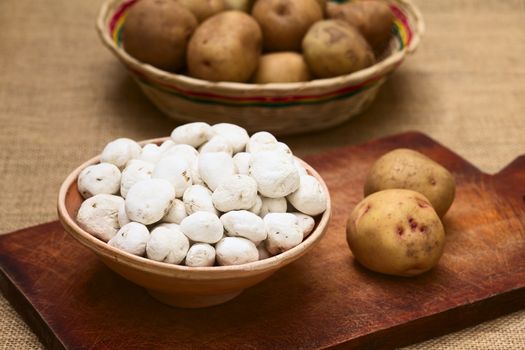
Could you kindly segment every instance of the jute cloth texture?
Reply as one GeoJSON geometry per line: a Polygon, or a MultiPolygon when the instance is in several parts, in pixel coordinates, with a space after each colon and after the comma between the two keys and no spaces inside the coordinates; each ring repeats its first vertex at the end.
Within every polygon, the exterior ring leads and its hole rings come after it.
{"type": "MultiPolygon", "coordinates": [[[[162,115],[142,94],[117,61],[101,44],[96,34],[94,22],[102,0],[49,0],[45,1],[1,0],[0,8],[0,233],[56,219],[55,207],[57,190],[67,174],[83,161],[97,154],[109,140],[125,136],[139,140],[168,135],[177,124],[162,115]]],[[[525,154],[525,0],[418,0],[418,4],[426,20],[427,31],[416,54],[408,58],[382,89],[374,105],[364,114],[339,127],[321,133],[285,138],[295,153],[300,156],[408,130],[417,130],[427,133],[488,173],[496,172],[520,154],[525,154]]],[[[463,331],[415,345],[410,349],[525,349],[525,310],[463,331]]],[[[0,349],[39,349],[43,346],[4,299],[0,296],[0,349]]]]}

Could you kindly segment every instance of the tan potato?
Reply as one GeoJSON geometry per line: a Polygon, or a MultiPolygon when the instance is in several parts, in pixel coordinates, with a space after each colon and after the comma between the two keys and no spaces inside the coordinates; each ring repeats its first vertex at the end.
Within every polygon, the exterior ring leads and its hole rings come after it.
{"type": "Polygon", "coordinates": [[[274,83],[297,82],[301,82],[310,80],[310,72],[302,55],[294,52],[280,52],[276,53],[272,53],[261,56],[258,68],[255,74],[254,81],[256,83],[274,83]]]}
{"type": "Polygon", "coordinates": [[[231,10],[236,10],[246,12],[250,12],[253,4],[253,0],[224,0],[226,7],[226,9],[231,10]]]}
{"type": "Polygon", "coordinates": [[[188,9],[195,15],[196,19],[200,22],[204,21],[205,19],[225,10],[226,8],[224,0],[177,0],[179,3],[188,9]]]}
{"type": "Polygon", "coordinates": [[[347,224],[347,242],[355,258],[364,266],[374,271],[391,275],[406,276],[412,276],[420,274],[429,270],[437,264],[442,254],[445,241],[445,234],[443,226],[438,216],[426,198],[418,192],[401,189],[392,189],[377,192],[367,197],[358,204],[350,215],[347,224]]]}
{"type": "Polygon", "coordinates": [[[342,4],[330,3],[327,6],[327,17],[342,20],[356,27],[369,43],[376,53],[382,52],[386,47],[392,36],[392,28],[394,16],[387,2],[376,0],[368,0],[364,1],[353,1],[342,4]]]}
{"type": "Polygon", "coordinates": [[[267,51],[300,51],[302,39],[312,24],[322,19],[323,15],[322,10],[316,0],[259,0],[255,2],[252,11],[252,15],[260,25],[263,33],[264,43],[264,49],[267,51]]]}
{"type": "Polygon", "coordinates": [[[185,63],[187,44],[197,25],[197,20],[193,14],[175,0],[141,0],[131,7],[125,21],[123,32],[123,44],[125,51],[138,60],[164,70],[175,71],[180,70],[185,63]]]}
{"type": "Polygon", "coordinates": [[[302,45],[304,57],[313,75],[319,78],[327,78],[351,73],[369,66],[374,63],[374,55],[366,41],[357,30],[346,23],[342,21],[334,20],[324,20],[316,23],[312,26],[304,38],[302,45]]]}
{"type": "Polygon", "coordinates": [[[254,73],[257,66],[261,50],[262,38],[262,33],[256,21],[244,12],[236,11],[226,11],[211,17],[204,21],[196,30],[188,45],[187,62],[190,75],[197,78],[213,81],[247,82],[254,73]]]}
{"type": "Polygon", "coordinates": [[[323,15],[326,13],[327,5],[328,0],[316,0],[318,3],[322,11],[323,15]]]}
{"type": "Polygon", "coordinates": [[[396,188],[409,189],[423,194],[430,202],[440,217],[443,217],[450,207],[455,197],[455,180],[451,173],[441,165],[422,154],[416,151],[408,149],[397,149],[387,153],[378,159],[373,165],[368,174],[365,182],[364,191],[365,196],[375,192],[387,189],[396,188]]]}

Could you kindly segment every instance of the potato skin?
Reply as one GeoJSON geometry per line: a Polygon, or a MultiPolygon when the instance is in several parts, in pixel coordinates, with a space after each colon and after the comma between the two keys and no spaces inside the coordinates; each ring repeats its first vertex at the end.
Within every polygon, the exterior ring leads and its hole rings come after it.
{"type": "Polygon", "coordinates": [[[409,189],[423,194],[430,202],[439,216],[443,217],[451,206],[455,196],[455,180],[451,173],[445,168],[436,162],[422,154],[416,151],[408,149],[396,149],[385,154],[374,163],[366,178],[364,189],[365,196],[378,191],[394,188],[409,189]]]}
{"type": "Polygon", "coordinates": [[[252,9],[252,15],[260,25],[263,33],[264,43],[264,49],[267,51],[300,51],[302,39],[310,26],[323,18],[323,13],[317,1],[318,0],[257,0],[252,9]]]}
{"type": "Polygon", "coordinates": [[[236,11],[226,11],[211,17],[204,21],[196,30],[188,45],[187,60],[189,72],[192,77],[213,81],[247,82],[254,72],[257,66],[261,50],[262,38],[262,33],[256,21],[244,12],[236,11]]]}
{"type": "Polygon", "coordinates": [[[443,252],[445,240],[445,234],[443,226],[438,216],[426,198],[418,192],[401,189],[391,189],[374,193],[361,201],[354,209],[347,222],[347,242],[354,256],[359,263],[371,270],[386,274],[401,276],[413,276],[426,272],[437,264],[443,252]]]}
{"type": "Polygon", "coordinates": [[[227,10],[237,10],[245,12],[250,12],[254,0],[224,0],[225,4],[227,10]]]}
{"type": "Polygon", "coordinates": [[[376,53],[382,52],[386,47],[392,35],[392,28],[394,16],[388,5],[385,1],[373,0],[359,1],[355,1],[342,4],[330,3],[327,7],[327,14],[328,18],[339,19],[344,21],[356,27],[366,39],[376,53]]]}
{"type": "Polygon", "coordinates": [[[177,0],[179,3],[188,9],[195,15],[196,19],[200,22],[204,21],[205,19],[225,10],[226,8],[224,0],[177,0]]]}
{"type": "Polygon", "coordinates": [[[320,7],[323,14],[323,16],[326,12],[327,4],[328,0],[316,0],[320,7]]]}
{"type": "Polygon", "coordinates": [[[125,51],[138,60],[164,70],[177,71],[181,69],[185,63],[187,44],[197,25],[197,20],[193,14],[175,0],[141,0],[131,7],[125,21],[123,32],[123,44],[125,51]]]}
{"type": "Polygon", "coordinates": [[[367,42],[355,28],[342,21],[336,20],[324,20],[314,24],[307,33],[303,40],[303,54],[311,72],[318,78],[328,78],[348,74],[367,67],[374,63],[374,55],[367,42]]]}
{"type": "Polygon", "coordinates": [[[310,73],[305,61],[301,54],[294,52],[279,52],[275,53],[271,53],[261,56],[257,70],[254,77],[254,82],[262,84],[267,83],[301,82],[310,80],[310,73]]]}

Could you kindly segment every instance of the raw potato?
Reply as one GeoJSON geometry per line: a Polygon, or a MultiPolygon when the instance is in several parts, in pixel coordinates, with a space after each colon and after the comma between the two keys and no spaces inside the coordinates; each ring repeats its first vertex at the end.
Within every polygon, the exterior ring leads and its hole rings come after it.
{"type": "Polygon", "coordinates": [[[249,209],[256,204],[257,194],[257,184],[252,177],[245,175],[232,175],[222,181],[212,194],[212,200],[214,205],[219,211],[224,212],[235,210],[249,209]]]}
{"type": "Polygon", "coordinates": [[[252,11],[252,15],[261,27],[264,40],[264,47],[266,51],[301,51],[301,42],[305,34],[312,25],[323,18],[323,13],[319,5],[316,0],[257,0],[254,5],[252,11]]]}
{"type": "Polygon", "coordinates": [[[268,236],[266,241],[266,248],[270,254],[275,255],[293,248],[301,243],[303,239],[303,229],[298,224],[297,217],[290,213],[269,213],[263,218],[268,236]]]}
{"type": "Polygon", "coordinates": [[[139,223],[134,222],[130,222],[122,227],[117,233],[117,234],[108,241],[108,245],[109,245],[132,254],[140,256],[144,255],[146,249],[146,245],[150,236],[150,234],[146,226],[139,223]]]}
{"type": "Polygon", "coordinates": [[[189,215],[199,211],[204,211],[209,212],[213,214],[218,215],[218,210],[214,207],[212,199],[212,192],[207,188],[201,185],[193,185],[185,191],[183,196],[183,200],[185,207],[186,213],[189,215]]]}
{"type": "Polygon", "coordinates": [[[156,261],[160,261],[172,264],[180,264],[184,259],[189,248],[189,240],[176,226],[163,224],[156,227],[152,232],[146,246],[146,253],[148,258],[156,261]]]}
{"type": "Polygon", "coordinates": [[[119,192],[121,177],[121,172],[115,165],[108,163],[101,163],[93,165],[87,167],[80,172],[77,182],[79,191],[85,199],[98,194],[116,194],[119,192]]]}
{"type": "Polygon", "coordinates": [[[231,211],[222,215],[220,219],[226,231],[228,236],[238,236],[246,238],[250,240],[257,245],[267,238],[267,234],[263,220],[255,214],[245,210],[241,210],[239,211],[231,211]]]}
{"type": "Polygon", "coordinates": [[[232,10],[236,10],[246,12],[250,12],[252,4],[253,4],[253,0],[224,0],[227,9],[232,10]]]}
{"type": "Polygon", "coordinates": [[[124,201],[121,197],[113,195],[103,194],[99,194],[85,200],[81,205],[77,215],[77,221],[81,227],[94,236],[106,242],[110,240],[118,231],[120,227],[118,220],[118,212],[124,201]]]}
{"type": "Polygon", "coordinates": [[[172,131],[171,136],[172,141],[176,144],[185,144],[194,147],[198,147],[210,139],[213,135],[212,129],[210,125],[204,122],[194,122],[192,123],[188,123],[177,127],[172,131]]]}
{"type": "Polygon", "coordinates": [[[144,180],[150,179],[153,173],[155,165],[151,163],[142,160],[134,159],[129,161],[126,167],[122,173],[120,187],[120,193],[123,198],[126,198],[128,192],[131,187],[138,182],[144,180]]]}
{"type": "Polygon", "coordinates": [[[440,217],[444,216],[450,207],[455,197],[455,180],[451,173],[441,165],[422,154],[416,151],[408,149],[397,149],[387,153],[381,157],[374,163],[367,176],[365,183],[364,190],[365,196],[381,190],[394,188],[409,189],[423,194],[430,202],[440,217]]]}
{"type": "Polygon", "coordinates": [[[162,219],[169,210],[175,198],[175,191],[171,183],[163,179],[148,179],[136,183],[129,191],[125,200],[126,212],[130,220],[147,225],[152,224],[162,219]]]}
{"type": "Polygon", "coordinates": [[[234,153],[242,152],[245,148],[247,143],[249,140],[249,136],[246,130],[243,128],[234,124],[226,123],[219,123],[212,126],[212,129],[215,134],[223,137],[229,141],[232,147],[234,153]]]}
{"type": "Polygon", "coordinates": [[[225,4],[223,0],[177,0],[178,4],[179,3],[191,11],[195,16],[199,23],[207,18],[220,12],[225,10],[225,4]]]}
{"type": "Polygon", "coordinates": [[[342,4],[330,3],[327,8],[327,13],[329,18],[338,19],[342,20],[358,29],[365,38],[376,53],[382,52],[386,47],[392,36],[392,27],[394,20],[394,16],[387,2],[375,0],[369,0],[365,1],[355,1],[342,4]]]}
{"type": "Polygon", "coordinates": [[[215,262],[215,257],[216,255],[214,247],[208,244],[204,243],[197,243],[192,245],[187,253],[185,261],[186,266],[197,267],[202,267],[213,266],[215,262]]]}
{"type": "Polygon", "coordinates": [[[175,0],[141,0],[132,6],[127,15],[123,30],[123,44],[125,51],[138,60],[164,70],[173,71],[179,70],[184,66],[187,44],[198,23],[196,18],[190,11],[175,0]]]}
{"type": "Polygon", "coordinates": [[[119,138],[107,144],[103,150],[100,157],[100,162],[104,164],[104,162],[113,164],[122,169],[126,166],[127,162],[132,159],[136,159],[140,157],[142,150],[141,146],[136,142],[130,139],[126,138],[119,138]]]}
{"type": "Polygon", "coordinates": [[[219,218],[214,214],[207,212],[199,211],[183,219],[180,225],[181,231],[190,239],[195,242],[209,243],[212,244],[217,242],[223,237],[223,226],[219,218]]]}
{"type": "Polygon", "coordinates": [[[355,28],[340,20],[326,20],[315,23],[310,29],[304,38],[302,45],[304,57],[313,75],[319,78],[328,78],[348,74],[366,68],[374,63],[374,55],[369,45],[359,32],[355,28]]]}
{"type": "Polygon", "coordinates": [[[182,158],[174,156],[170,156],[161,159],[156,165],[152,174],[152,178],[164,179],[168,181],[173,185],[177,199],[178,198],[182,197],[187,188],[189,188],[192,184],[192,171],[189,164],[182,158]]]}
{"type": "Polygon", "coordinates": [[[252,154],[250,162],[250,175],[254,178],[257,183],[259,193],[266,197],[275,198],[283,197],[293,192],[299,187],[300,181],[299,173],[294,163],[293,158],[283,152],[277,151],[264,151],[252,154]]]}
{"type": "Polygon", "coordinates": [[[262,44],[262,34],[258,24],[253,18],[243,12],[235,11],[226,11],[209,18],[198,27],[188,45],[187,62],[190,76],[211,81],[222,81],[247,82],[254,72],[257,66],[262,44]]]}
{"type": "Polygon", "coordinates": [[[247,239],[239,237],[225,237],[216,244],[216,259],[218,264],[222,266],[233,265],[238,265],[253,262],[259,260],[259,253],[254,243],[247,239]]]}
{"type": "Polygon", "coordinates": [[[300,176],[300,184],[298,189],[287,197],[287,198],[294,207],[302,213],[314,216],[320,214],[326,210],[327,200],[327,195],[319,182],[315,177],[308,175],[300,176]]]}
{"type": "Polygon", "coordinates": [[[294,52],[279,52],[262,55],[254,78],[254,82],[259,84],[272,83],[300,82],[309,81],[311,77],[308,67],[301,54],[294,52]]]}
{"type": "Polygon", "coordinates": [[[328,0],[316,0],[318,3],[324,15],[325,12],[326,14],[326,9],[328,0]]]}
{"type": "Polygon", "coordinates": [[[443,226],[438,216],[427,199],[418,192],[402,189],[390,189],[377,192],[367,197],[358,204],[350,215],[347,224],[347,242],[355,258],[364,266],[374,271],[392,275],[407,276],[412,276],[420,274],[429,270],[437,264],[442,254],[445,240],[445,234],[443,226]]]}

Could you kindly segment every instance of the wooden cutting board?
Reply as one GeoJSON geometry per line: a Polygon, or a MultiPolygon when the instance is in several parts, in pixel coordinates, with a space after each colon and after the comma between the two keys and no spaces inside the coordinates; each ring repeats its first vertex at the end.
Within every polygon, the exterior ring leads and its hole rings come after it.
{"type": "Polygon", "coordinates": [[[525,307],[525,157],[519,158],[497,175],[491,176],[482,173],[453,153],[425,136],[417,133],[407,133],[310,157],[305,159],[321,173],[330,189],[334,208],[332,221],[325,237],[312,252],[226,304],[205,309],[176,309],[158,303],[144,291],[107,269],[92,253],[68,236],[57,221],[0,237],[0,288],[48,348],[89,349],[151,349],[174,348],[238,349],[389,348],[408,344],[457,330],[525,307]],[[444,165],[453,172],[457,180],[457,198],[444,221],[447,232],[447,242],[444,255],[436,269],[412,279],[390,277],[367,271],[355,262],[345,242],[345,218],[362,196],[364,176],[374,160],[385,152],[398,147],[408,147],[418,150],[444,165]]]}

